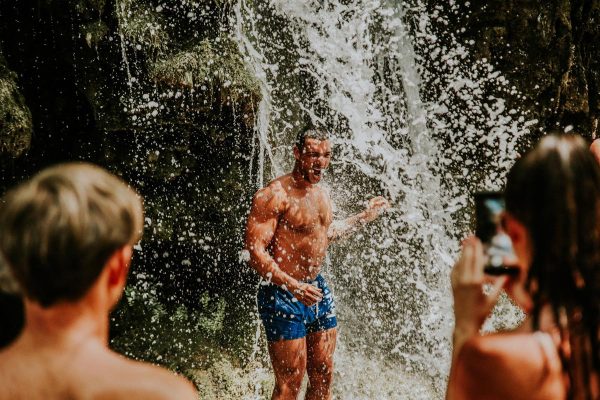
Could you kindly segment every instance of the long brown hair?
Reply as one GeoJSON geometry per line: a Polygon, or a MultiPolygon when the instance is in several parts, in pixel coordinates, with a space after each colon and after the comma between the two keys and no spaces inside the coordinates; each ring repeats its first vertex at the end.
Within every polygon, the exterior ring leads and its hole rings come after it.
{"type": "Polygon", "coordinates": [[[514,165],[508,176],[505,195],[507,211],[527,227],[532,245],[533,255],[528,278],[528,285],[534,300],[533,321],[536,328],[539,324],[540,313],[543,306],[550,305],[561,333],[562,343],[559,350],[565,372],[569,375],[569,399],[592,399],[598,397],[597,373],[600,369],[599,339],[600,297],[600,167],[590,152],[584,140],[580,137],[572,135],[548,135],[514,165]]]}

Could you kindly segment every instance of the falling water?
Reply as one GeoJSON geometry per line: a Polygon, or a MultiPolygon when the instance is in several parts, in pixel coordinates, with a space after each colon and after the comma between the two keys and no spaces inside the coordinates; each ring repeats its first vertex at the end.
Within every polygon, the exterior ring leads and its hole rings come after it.
{"type": "MultiPolygon", "coordinates": [[[[452,1],[430,13],[421,2],[338,0],[296,2],[273,0],[259,4],[240,0],[236,6],[236,39],[248,65],[260,80],[263,99],[258,111],[256,129],[262,151],[269,156],[271,178],[290,168],[291,138],[308,117],[312,123],[328,126],[333,135],[335,159],[325,182],[331,193],[339,218],[360,210],[369,196],[386,195],[394,208],[378,222],[344,243],[332,246],[325,273],[334,285],[339,310],[340,336],[336,359],[335,393],[338,398],[399,398],[421,399],[441,398],[449,365],[452,318],[448,273],[458,248],[458,239],[468,228],[469,191],[501,187],[504,173],[516,155],[515,144],[535,121],[527,121],[519,110],[507,110],[501,97],[484,98],[484,85],[504,90],[509,83],[484,60],[471,60],[467,47],[453,40],[451,46],[440,44],[431,22],[456,9],[452,1]],[[474,163],[469,160],[480,156],[484,161],[474,163]]],[[[510,312],[495,318],[515,319],[510,312]]]]}

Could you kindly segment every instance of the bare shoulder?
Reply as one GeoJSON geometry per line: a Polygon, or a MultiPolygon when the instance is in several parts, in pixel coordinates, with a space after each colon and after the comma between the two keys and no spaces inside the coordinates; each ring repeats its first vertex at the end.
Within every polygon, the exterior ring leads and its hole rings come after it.
{"type": "Polygon", "coordinates": [[[196,389],[190,381],[169,371],[154,366],[144,365],[148,371],[138,371],[140,377],[138,382],[145,382],[134,390],[139,394],[138,397],[127,396],[126,398],[152,399],[163,400],[171,399],[176,400],[182,399],[183,400],[198,400],[198,394],[196,389]]]}
{"type": "Polygon", "coordinates": [[[539,343],[534,334],[530,333],[501,333],[474,337],[465,343],[461,353],[465,358],[476,357],[486,362],[510,366],[511,363],[518,362],[520,366],[527,365],[531,367],[538,365],[543,366],[544,358],[539,343]]]}
{"type": "Polygon", "coordinates": [[[287,206],[288,196],[286,188],[285,190],[287,175],[285,175],[272,181],[266,186],[255,193],[253,200],[254,206],[264,210],[279,210],[287,206]]]}
{"type": "Polygon", "coordinates": [[[533,395],[541,390],[540,384],[553,377],[548,372],[548,361],[536,336],[530,333],[502,333],[475,337],[466,342],[458,355],[456,377],[458,386],[469,396],[464,398],[485,398],[489,399],[520,398],[537,398],[533,395]]]}
{"type": "Polygon", "coordinates": [[[186,379],[166,369],[151,364],[134,361],[115,354],[109,362],[102,365],[108,373],[102,377],[96,375],[95,384],[90,387],[89,398],[98,399],[122,399],[171,400],[177,399],[188,400],[198,400],[198,394],[193,384],[186,379]]]}
{"type": "Polygon", "coordinates": [[[331,188],[325,185],[317,185],[316,187],[320,196],[321,196],[323,200],[328,202],[331,203],[331,188]]]}

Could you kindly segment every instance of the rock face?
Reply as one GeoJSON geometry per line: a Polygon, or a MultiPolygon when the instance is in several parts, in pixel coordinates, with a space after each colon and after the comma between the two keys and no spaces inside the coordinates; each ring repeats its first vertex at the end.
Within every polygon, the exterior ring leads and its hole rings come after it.
{"type": "Polygon", "coordinates": [[[148,0],[72,0],[64,2],[43,0],[36,2],[0,2],[0,46],[4,55],[0,60],[0,192],[49,164],[71,160],[86,160],[105,166],[130,182],[144,197],[146,226],[142,246],[133,265],[131,282],[151,281],[160,300],[199,308],[198,297],[206,291],[216,295],[234,292],[239,300],[238,287],[253,288],[243,283],[255,278],[240,266],[238,260],[244,220],[254,186],[249,176],[252,157],[254,110],[260,99],[257,81],[245,68],[239,50],[228,34],[231,10],[229,1],[171,2],[148,0]]]}
{"type": "Polygon", "coordinates": [[[485,58],[506,76],[521,96],[513,96],[513,104],[531,111],[531,115],[539,119],[541,130],[562,129],[572,124],[576,131],[588,137],[598,137],[598,118],[600,114],[600,29],[600,2],[593,0],[572,1],[568,0],[471,0],[456,16],[453,23],[464,28],[464,32],[458,34],[458,38],[463,42],[473,41],[476,58],[485,58]]]}
{"type": "Polygon", "coordinates": [[[20,91],[16,82],[17,75],[9,69],[3,56],[0,50],[0,157],[10,159],[17,158],[30,148],[32,133],[32,119],[31,114],[20,91]]]}

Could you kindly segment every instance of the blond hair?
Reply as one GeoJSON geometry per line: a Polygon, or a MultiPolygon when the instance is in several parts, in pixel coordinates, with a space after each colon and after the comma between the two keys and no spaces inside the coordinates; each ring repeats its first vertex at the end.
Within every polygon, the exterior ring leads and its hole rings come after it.
{"type": "Polygon", "coordinates": [[[59,301],[77,301],[87,292],[99,276],[110,256],[122,246],[135,244],[141,237],[143,226],[143,210],[141,198],[125,182],[101,168],[87,163],[66,163],[46,169],[7,193],[0,204],[0,251],[25,296],[47,307],[59,301]]]}

